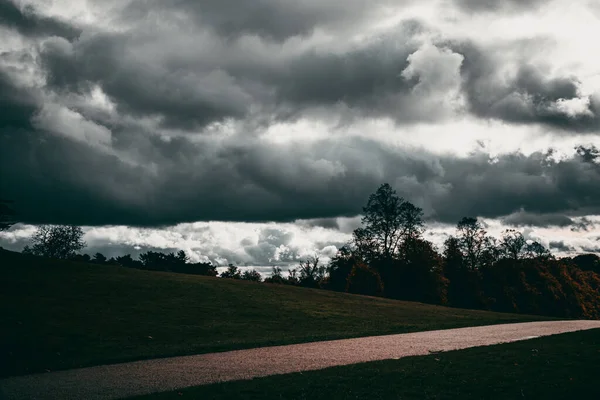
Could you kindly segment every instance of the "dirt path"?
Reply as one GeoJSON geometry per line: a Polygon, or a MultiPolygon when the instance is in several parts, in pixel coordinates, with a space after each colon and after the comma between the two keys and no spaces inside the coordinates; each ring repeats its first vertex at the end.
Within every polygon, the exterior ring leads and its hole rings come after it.
{"type": "Polygon", "coordinates": [[[600,328],[600,321],[553,321],[497,325],[360,338],[271,347],[189,356],[158,359],[16,377],[0,380],[0,386],[6,399],[52,400],[57,399],[66,400],[85,399],[89,400],[114,399],[224,381],[239,380],[278,374],[321,369],[334,366],[419,355],[425,355],[431,352],[444,351],[530,339],[536,337],[588,329],[600,328]]]}

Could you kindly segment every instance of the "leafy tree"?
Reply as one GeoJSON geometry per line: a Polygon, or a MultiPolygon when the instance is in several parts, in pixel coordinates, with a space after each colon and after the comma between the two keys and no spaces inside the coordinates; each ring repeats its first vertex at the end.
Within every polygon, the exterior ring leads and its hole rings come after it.
{"type": "Polygon", "coordinates": [[[581,254],[572,258],[572,262],[580,269],[586,271],[593,271],[600,274],[600,257],[595,254],[581,254]]]}
{"type": "Polygon", "coordinates": [[[490,237],[487,236],[487,233],[477,218],[465,217],[457,224],[457,235],[459,247],[463,255],[464,262],[467,268],[474,270],[479,268],[484,264],[484,260],[490,255],[492,245],[490,237]]]}
{"type": "Polygon", "coordinates": [[[470,269],[466,264],[460,242],[458,238],[451,236],[445,242],[445,248],[443,256],[444,260],[443,265],[444,275],[448,280],[448,301],[451,306],[467,308],[482,308],[482,296],[480,286],[480,280],[479,271],[470,269]]]}
{"type": "Polygon", "coordinates": [[[217,276],[218,274],[216,267],[212,263],[208,262],[199,262],[197,263],[191,263],[185,264],[185,273],[196,274],[207,276],[217,276]]]}
{"type": "Polygon", "coordinates": [[[244,280],[258,282],[262,282],[262,277],[259,272],[254,269],[250,269],[245,271],[244,272],[241,276],[241,279],[244,280]]]}
{"type": "Polygon", "coordinates": [[[101,253],[98,252],[94,254],[93,259],[92,261],[97,264],[103,264],[107,263],[107,258],[101,253]]]}
{"type": "Polygon", "coordinates": [[[354,266],[359,260],[354,254],[350,246],[344,246],[339,249],[337,253],[330,261],[327,267],[327,273],[328,277],[327,288],[332,290],[341,292],[346,291],[348,278],[354,266]]]}
{"type": "Polygon", "coordinates": [[[0,232],[9,229],[15,222],[14,217],[17,213],[8,205],[12,202],[0,198],[0,232]]]}
{"type": "Polygon", "coordinates": [[[543,245],[536,241],[534,241],[526,245],[525,250],[527,258],[542,259],[549,259],[553,258],[552,254],[543,245]]]}
{"type": "Polygon", "coordinates": [[[144,269],[153,270],[167,270],[165,255],[160,252],[148,251],[139,255],[139,259],[144,269]]]}
{"type": "Polygon", "coordinates": [[[71,258],[80,250],[87,245],[83,240],[84,233],[80,227],[76,226],[63,226],[41,225],[33,235],[31,247],[27,246],[24,250],[25,253],[52,258],[67,259],[71,258]]]}
{"type": "Polygon", "coordinates": [[[422,233],[424,224],[422,210],[398,196],[389,184],[385,183],[379,187],[375,193],[371,194],[366,205],[363,209],[364,215],[361,222],[365,226],[354,231],[354,243],[360,256],[368,261],[377,258],[389,259],[397,253],[402,241],[410,237],[417,237],[422,233]]]}
{"type": "Polygon", "coordinates": [[[384,291],[383,283],[378,272],[367,265],[359,262],[353,266],[351,271],[347,278],[347,282],[345,291],[350,293],[374,296],[381,296],[384,291]]]}
{"type": "Polygon", "coordinates": [[[229,264],[227,270],[221,273],[220,277],[222,278],[237,279],[241,279],[241,274],[238,267],[232,264],[229,264]]]}
{"type": "Polygon", "coordinates": [[[139,255],[139,259],[141,262],[144,269],[177,272],[183,272],[187,258],[184,252],[179,252],[178,255],[171,253],[166,254],[161,252],[148,251],[139,255]]]}
{"type": "Polygon", "coordinates": [[[178,251],[176,257],[180,264],[183,264],[188,263],[189,259],[189,258],[183,250],[179,250],[181,251],[178,251]]]}
{"type": "Polygon", "coordinates": [[[398,299],[442,304],[446,302],[447,294],[446,281],[443,277],[443,261],[431,242],[418,238],[407,238],[403,243],[400,249],[401,257],[394,258],[390,263],[386,262],[376,266],[384,282],[386,296],[398,299]]]}
{"type": "Polygon", "coordinates": [[[133,268],[141,268],[143,265],[142,261],[133,259],[131,255],[130,254],[126,254],[126,255],[116,257],[115,260],[116,264],[122,266],[122,267],[133,268]]]}
{"type": "Polygon", "coordinates": [[[502,251],[504,257],[514,260],[522,259],[525,255],[525,251],[527,243],[522,233],[517,231],[513,229],[508,229],[504,231],[500,244],[502,251]]]}

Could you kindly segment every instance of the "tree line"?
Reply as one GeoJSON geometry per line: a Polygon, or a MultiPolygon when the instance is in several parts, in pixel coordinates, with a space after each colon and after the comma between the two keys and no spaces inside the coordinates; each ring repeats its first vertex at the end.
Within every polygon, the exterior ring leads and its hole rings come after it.
{"type": "MultiPolygon", "coordinates": [[[[439,252],[432,243],[424,238],[425,226],[423,210],[397,195],[389,184],[383,184],[370,196],[363,210],[362,226],[353,232],[352,240],[340,249],[327,265],[322,265],[317,256],[304,259],[284,277],[281,267],[274,267],[270,276],[264,282],[278,284],[285,284],[459,307],[566,317],[600,318],[600,258],[592,253],[569,258],[556,258],[541,243],[526,240],[521,232],[511,229],[506,230],[499,239],[492,237],[477,218],[465,217],[457,223],[455,233],[445,240],[443,251],[439,252]]],[[[125,267],[214,276],[218,276],[216,266],[208,262],[191,263],[185,252],[167,253],[147,251],[134,260],[129,254],[108,259],[99,252],[93,256],[78,253],[85,245],[81,228],[72,226],[44,226],[39,227],[32,240],[32,245],[25,248],[23,253],[101,264],[119,265],[125,267]]],[[[230,264],[220,277],[260,282],[264,279],[255,269],[242,271],[237,266],[230,264]]]]}

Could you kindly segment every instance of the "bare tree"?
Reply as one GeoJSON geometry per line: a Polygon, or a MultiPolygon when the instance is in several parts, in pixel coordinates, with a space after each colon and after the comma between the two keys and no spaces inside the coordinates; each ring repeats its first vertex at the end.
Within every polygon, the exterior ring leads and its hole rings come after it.
{"type": "Polygon", "coordinates": [[[326,271],[326,267],[319,265],[319,256],[313,256],[308,258],[305,260],[300,262],[299,271],[299,280],[301,285],[305,286],[314,287],[318,286],[318,284],[325,276],[326,271]]]}
{"type": "Polygon", "coordinates": [[[72,258],[80,250],[84,248],[86,244],[83,240],[83,232],[81,228],[77,226],[45,225],[41,225],[33,235],[31,248],[27,245],[23,252],[46,257],[64,259],[72,258]]]}

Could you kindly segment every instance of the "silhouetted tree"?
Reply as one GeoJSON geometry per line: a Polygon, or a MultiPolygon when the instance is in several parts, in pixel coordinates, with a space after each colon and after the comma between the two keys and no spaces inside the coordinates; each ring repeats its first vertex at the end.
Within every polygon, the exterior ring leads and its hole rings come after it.
{"type": "Polygon", "coordinates": [[[139,259],[141,262],[144,269],[175,272],[183,272],[187,258],[184,252],[181,252],[177,255],[173,253],[165,253],[152,251],[148,251],[139,255],[139,259]]]}
{"type": "Polygon", "coordinates": [[[443,269],[444,267],[444,275],[448,280],[448,299],[449,305],[456,307],[469,308],[480,308],[483,306],[482,293],[480,286],[480,280],[479,271],[468,268],[465,262],[461,244],[458,238],[451,236],[445,241],[445,248],[443,256],[444,260],[443,269]]]}
{"type": "MultiPolygon", "coordinates": [[[[130,254],[126,254],[126,255],[116,257],[115,260],[116,264],[122,266],[122,267],[133,268],[141,268],[144,266],[142,261],[133,259],[131,255],[130,254]]],[[[151,266],[156,268],[153,269],[158,269],[156,264],[155,264],[151,266]]],[[[149,259],[147,259],[147,262],[149,262],[149,259]]]]}
{"type": "Polygon", "coordinates": [[[527,244],[525,249],[527,258],[531,258],[548,259],[553,258],[552,254],[543,245],[536,241],[532,241],[534,242],[527,244]]]}
{"type": "Polygon", "coordinates": [[[196,263],[191,263],[185,264],[185,273],[196,274],[208,276],[217,276],[218,274],[216,266],[209,262],[200,262],[196,263]]]}
{"type": "Polygon", "coordinates": [[[181,250],[179,252],[178,250],[176,257],[180,264],[184,264],[188,262],[189,260],[188,256],[186,255],[185,251],[181,250]]]}
{"type": "Polygon", "coordinates": [[[424,223],[422,219],[423,213],[421,209],[399,197],[389,184],[385,183],[378,188],[376,192],[369,197],[367,204],[363,209],[364,215],[361,222],[364,226],[354,231],[354,243],[359,256],[368,261],[379,258],[389,259],[396,254],[402,241],[410,237],[418,237],[422,232],[424,223]]]}
{"type": "Polygon", "coordinates": [[[104,264],[107,262],[107,258],[101,253],[98,252],[94,254],[93,259],[92,261],[97,264],[104,264]]]}
{"type": "Polygon", "coordinates": [[[508,229],[504,231],[502,238],[500,242],[501,250],[504,257],[514,260],[518,260],[524,258],[526,249],[527,243],[522,233],[517,231],[513,229],[508,229]]]}
{"type": "Polygon", "coordinates": [[[298,270],[295,268],[293,268],[288,270],[288,275],[286,279],[286,282],[291,285],[298,285],[300,284],[300,280],[298,274],[298,270]]]}
{"type": "Polygon", "coordinates": [[[285,283],[285,280],[282,274],[282,269],[277,266],[273,266],[272,269],[271,275],[269,277],[265,278],[264,282],[267,283],[281,284],[285,283]]]}
{"type": "Polygon", "coordinates": [[[245,270],[241,276],[241,279],[244,280],[258,282],[262,282],[262,277],[259,272],[253,269],[249,269],[251,270],[245,270]]]}
{"type": "Polygon", "coordinates": [[[350,293],[374,296],[381,296],[384,291],[383,283],[378,272],[367,265],[359,262],[353,266],[350,273],[347,277],[347,281],[345,291],[350,293]]]}
{"type": "Polygon", "coordinates": [[[236,266],[232,264],[228,264],[228,269],[222,272],[220,276],[222,278],[237,279],[241,279],[241,274],[237,266],[236,266]]]}
{"type": "Polygon", "coordinates": [[[347,290],[347,281],[352,269],[359,261],[352,251],[350,246],[343,246],[338,251],[336,255],[329,261],[327,268],[327,284],[326,288],[331,290],[343,292],[347,290]]]}
{"type": "Polygon", "coordinates": [[[482,225],[476,218],[468,217],[464,217],[457,225],[457,235],[459,247],[463,255],[463,261],[468,269],[477,269],[481,267],[490,255],[491,251],[491,241],[482,225]]]}
{"type": "Polygon", "coordinates": [[[600,257],[595,254],[581,254],[573,257],[571,261],[579,268],[584,271],[593,271],[600,274],[600,257]]]}
{"type": "Polygon", "coordinates": [[[80,227],[76,226],[63,226],[41,225],[35,232],[32,239],[32,247],[26,246],[23,252],[35,255],[53,258],[66,259],[72,258],[77,252],[87,245],[83,240],[84,233],[80,227]]]}
{"type": "Polygon", "coordinates": [[[326,266],[319,266],[319,256],[308,257],[308,258],[300,263],[299,270],[299,284],[302,286],[309,287],[318,288],[320,283],[325,276],[326,270],[326,266]]]}
{"type": "Polygon", "coordinates": [[[380,262],[375,265],[380,274],[384,284],[386,296],[391,298],[434,303],[445,303],[447,296],[446,282],[443,276],[443,260],[429,241],[417,237],[405,239],[399,249],[400,256],[388,262],[380,262]]]}

